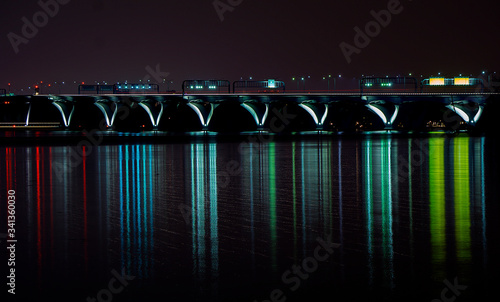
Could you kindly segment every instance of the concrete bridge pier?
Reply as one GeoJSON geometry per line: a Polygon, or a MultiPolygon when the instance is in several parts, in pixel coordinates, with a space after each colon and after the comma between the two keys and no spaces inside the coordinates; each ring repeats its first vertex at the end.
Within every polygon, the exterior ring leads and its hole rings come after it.
{"type": "Polygon", "coordinates": [[[478,122],[484,111],[484,105],[478,104],[477,108],[474,106],[472,106],[467,103],[463,102],[464,103],[450,103],[452,104],[445,106],[449,109],[453,111],[458,115],[466,122],[468,126],[475,126],[477,122],[478,122]]]}
{"type": "Polygon", "coordinates": [[[107,127],[111,129],[113,127],[115,118],[119,108],[121,106],[120,103],[114,100],[110,100],[98,98],[95,98],[95,100],[94,105],[100,109],[103,114],[104,115],[107,127]]]}
{"type": "Polygon", "coordinates": [[[244,108],[251,114],[255,121],[257,126],[257,130],[262,130],[264,129],[264,125],[267,119],[269,112],[269,104],[265,103],[265,104],[253,102],[251,101],[249,102],[245,102],[240,105],[244,108]]]}
{"type": "Polygon", "coordinates": [[[198,116],[199,118],[204,131],[207,131],[209,127],[209,124],[213,115],[214,111],[219,104],[209,103],[203,102],[200,100],[195,100],[187,103],[188,106],[193,109],[198,116]]]}
{"type": "Polygon", "coordinates": [[[68,128],[71,122],[72,117],[75,110],[75,106],[73,103],[72,97],[69,96],[67,97],[50,96],[49,99],[52,100],[52,104],[58,109],[61,114],[65,128],[68,128]]]}
{"type": "Polygon", "coordinates": [[[29,105],[26,118],[25,126],[29,126],[29,122],[31,110],[32,104],[33,103],[29,102],[29,105]]]}
{"type": "Polygon", "coordinates": [[[329,109],[328,104],[320,104],[316,103],[313,101],[305,101],[298,105],[311,115],[316,125],[316,129],[319,130],[323,130],[324,128],[324,123],[328,114],[329,109]]]}
{"type": "Polygon", "coordinates": [[[143,99],[137,104],[140,106],[147,112],[149,116],[154,130],[158,130],[159,123],[164,112],[164,105],[162,101],[156,100],[147,99],[143,99]]]}
{"type": "Polygon", "coordinates": [[[390,104],[378,102],[374,102],[365,105],[368,109],[377,115],[381,119],[385,126],[385,130],[393,130],[394,126],[393,125],[398,115],[399,111],[399,104],[390,104]]]}

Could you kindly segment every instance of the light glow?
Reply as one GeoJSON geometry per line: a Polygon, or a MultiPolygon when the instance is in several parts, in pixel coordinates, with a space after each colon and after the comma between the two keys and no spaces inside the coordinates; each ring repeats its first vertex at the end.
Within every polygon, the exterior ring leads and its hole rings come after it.
{"type": "Polygon", "coordinates": [[[379,116],[382,120],[385,125],[387,125],[387,119],[383,111],[381,110],[377,107],[371,104],[367,104],[366,106],[379,116]]]}
{"type": "Polygon", "coordinates": [[[470,79],[468,78],[455,78],[454,81],[454,85],[470,85],[470,79]]]}
{"type": "Polygon", "coordinates": [[[434,86],[444,86],[445,84],[445,78],[430,78],[429,81],[429,85],[434,86]]]}

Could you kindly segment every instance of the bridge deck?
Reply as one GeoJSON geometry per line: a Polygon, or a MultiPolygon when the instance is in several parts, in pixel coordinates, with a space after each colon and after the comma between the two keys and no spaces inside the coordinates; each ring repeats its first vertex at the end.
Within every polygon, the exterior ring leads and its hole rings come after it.
{"type": "Polygon", "coordinates": [[[446,93],[422,92],[406,93],[362,93],[357,92],[333,93],[316,93],[312,92],[310,93],[236,93],[238,94],[230,93],[184,94],[75,94],[60,94],[56,95],[50,94],[41,94],[38,96],[45,97],[53,96],[72,97],[97,96],[106,97],[133,97],[156,96],[162,96],[164,97],[169,96],[174,97],[193,96],[197,96],[201,97],[206,96],[225,96],[229,97],[244,96],[258,96],[262,97],[267,96],[267,97],[278,96],[301,97],[310,96],[351,96],[355,97],[360,96],[392,96],[396,97],[403,96],[461,96],[465,95],[474,96],[483,96],[500,95],[500,93],[487,92],[479,93],[458,93],[454,92],[446,93]]]}

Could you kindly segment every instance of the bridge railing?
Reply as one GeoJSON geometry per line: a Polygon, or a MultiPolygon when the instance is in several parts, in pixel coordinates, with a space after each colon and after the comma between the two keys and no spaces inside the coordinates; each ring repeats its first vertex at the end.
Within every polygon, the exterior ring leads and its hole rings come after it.
{"type": "Polygon", "coordinates": [[[444,78],[440,77],[438,78],[428,78],[421,81],[421,92],[462,92],[466,93],[473,92],[477,92],[484,93],[484,83],[483,79],[477,78],[460,77],[452,78],[444,78]]]}
{"type": "Polygon", "coordinates": [[[410,77],[364,77],[360,79],[359,84],[360,93],[363,94],[364,92],[375,93],[398,92],[418,92],[418,83],[416,78],[410,77]]]}
{"type": "Polygon", "coordinates": [[[78,94],[138,94],[159,93],[159,84],[125,83],[124,84],[104,85],[79,85],[78,90],[78,94]]]}
{"type": "Polygon", "coordinates": [[[286,90],[284,82],[280,81],[270,80],[265,81],[237,81],[233,82],[233,93],[285,93],[286,90]]]}
{"type": "Polygon", "coordinates": [[[113,93],[116,94],[151,94],[155,93],[159,94],[159,86],[158,84],[150,83],[125,83],[121,84],[119,83],[113,85],[113,93]]]}
{"type": "Polygon", "coordinates": [[[183,95],[188,94],[209,94],[230,93],[231,86],[229,81],[225,80],[185,80],[182,84],[182,91],[183,95]]]}

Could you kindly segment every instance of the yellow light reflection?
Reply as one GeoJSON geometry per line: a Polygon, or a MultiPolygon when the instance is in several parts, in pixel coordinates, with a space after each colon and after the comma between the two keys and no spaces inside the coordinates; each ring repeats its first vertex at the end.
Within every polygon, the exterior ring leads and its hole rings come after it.
{"type": "Polygon", "coordinates": [[[430,227],[431,253],[432,253],[431,257],[434,270],[438,271],[441,277],[444,277],[444,267],[446,255],[446,240],[445,197],[445,176],[444,153],[444,149],[445,139],[440,137],[436,137],[434,138],[429,138],[429,187],[430,209],[430,227]]]}
{"type": "Polygon", "coordinates": [[[469,137],[459,137],[454,142],[454,186],[455,208],[455,227],[456,243],[457,257],[458,261],[470,259],[471,255],[470,248],[470,229],[471,225],[470,216],[470,195],[469,160],[469,137]]]}

